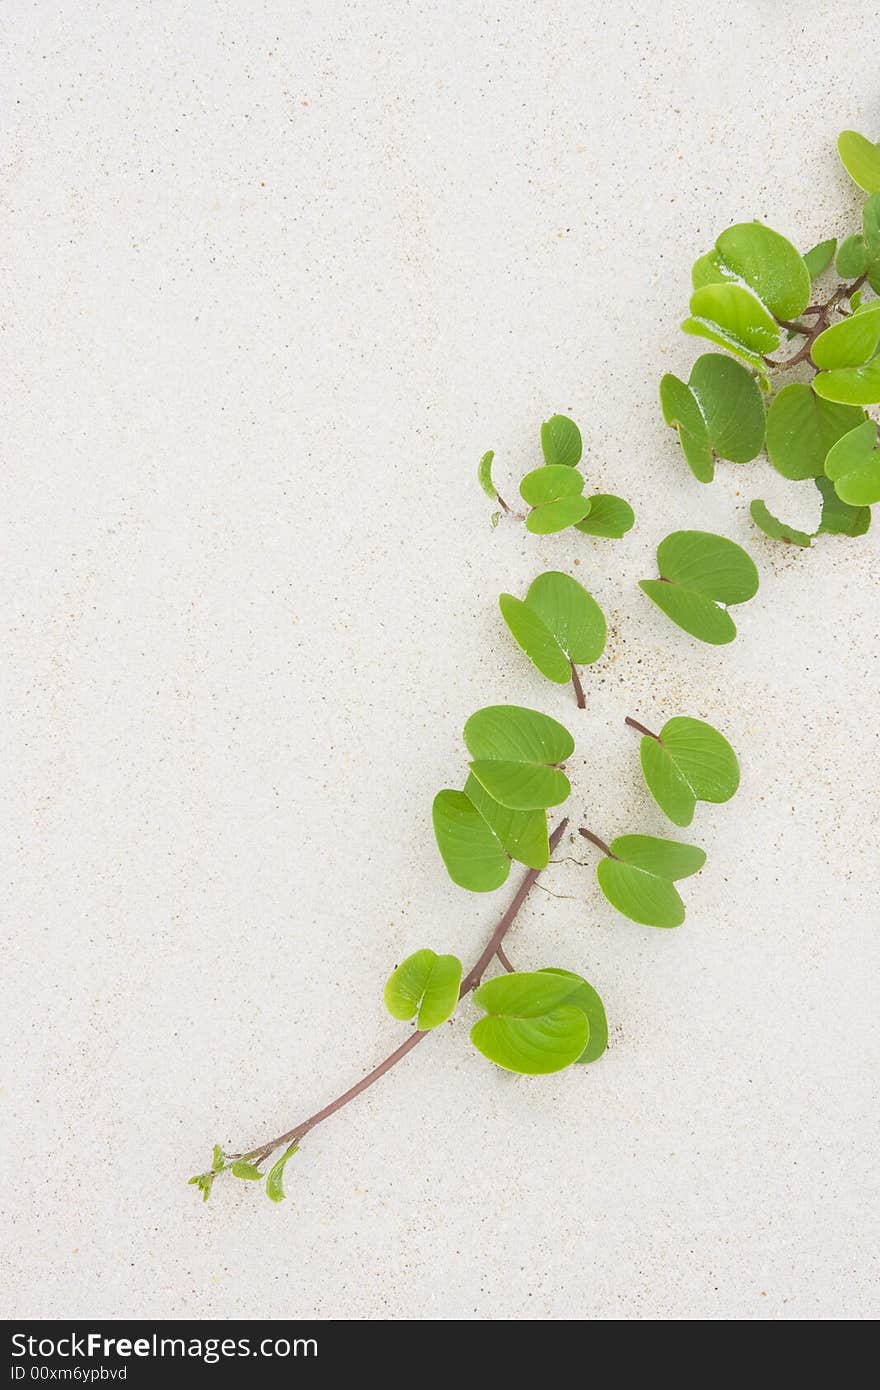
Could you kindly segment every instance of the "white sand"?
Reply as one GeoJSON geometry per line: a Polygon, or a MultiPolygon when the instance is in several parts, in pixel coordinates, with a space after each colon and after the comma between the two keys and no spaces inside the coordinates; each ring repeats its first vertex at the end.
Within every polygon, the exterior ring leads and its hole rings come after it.
{"type": "Polygon", "coordinates": [[[3,96],[12,274],[4,289],[6,769],[2,784],[10,936],[5,1058],[6,1315],[630,1319],[871,1319],[880,1311],[870,1263],[876,1244],[878,683],[877,534],[796,553],[762,540],[748,523],[748,500],[762,495],[794,522],[812,520],[801,493],[759,465],[723,467],[712,489],[692,481],[658,415],[656,382],[664,369],[686,371],[697,346],[679,334],[691,262],[729,222],[759,216],[807,246],[857,226],[858,197],[833,152],[840,127],[880,133],[880,108],[867,57],[877,45],[876,4],[669,3],[638,7],[567,3],[161,3],[7,0],[2,21],[11,65],[3,96]],[[475,956],[505,897],[470,897],[447,882],[429,831],[433,791],[463,779],[462,723],[473,708],[505,699],[563,718],[578,735],[573,816],[603,834],[668,829],[642,787],[627,712],[655,724],[678,712],[716,721],[742,755],[742,792],[726,807],[699,806],[692,837],[709,851],[707,868],[684,886],[689,921],[671,934],[630,925],[601,900],[591,871],[556,866],[510,938],[517,964],[582,969],[606,997],[613,1048],[595,1069],[534,1081],[498,1073],[469,1048],[470,1007],[358,1104],[317,1132],[288,1170],[293,1200],[276,1209],[253,1186],[226,1181],[205,1208],[184,1181],[220,1143],[244,1146],[298,1120],[381,1058],[402,1034],[380,1003],[387,970],[419,945],[475,956]],[[539,421],[557,409],[582,422],[590,486],[627,495],[639,520],[624,543],[493,530],[473,471],[490,445],[508,486],[536,461],[539,421]],[[678,633],[637,589],[662,535],[682,525],[721,531],[749,545],[763,576],[732,648],[708,649],[678,633]],[[608,655],[587,677],[588,712],[530,669],[501,626],[495,597],[556,566],[582,578],[609,613],[608,655]]]}

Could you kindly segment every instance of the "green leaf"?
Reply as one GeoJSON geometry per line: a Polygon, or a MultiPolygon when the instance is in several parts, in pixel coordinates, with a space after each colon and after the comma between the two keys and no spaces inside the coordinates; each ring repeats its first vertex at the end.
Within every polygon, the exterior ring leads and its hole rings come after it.
{"type": "Polygon", "coordinates": [[[771,538],[793,544],[800,547],[807,548],[811,547],[812,539],[809,534],[789,526],[778,519],[770,512],[763,500],[755,499],[750,503],[750,511],[753,521],[764,534],[771,538]]]}
{"type": "Polygon", "coordinates": [[[584,533],[599,537],[619,539],[631,529],[635,520],[633,509],[624,499],[611,494],[594,494],[589,499],[590,509],[585,519],[575,524],[575,528],[584,533]]]}
{"type": "Polygon", "coordinates": [[[213,1146],[212,1171],[216,1173],[223,1170],[225,1163],[225,1156],[220,1146],[216,1144],[213,1146]]]}
{"type": "Polygon", "coordinates": [[[188,1185],[196,1185],[202,1196],[203,1201],[207,1202],[211,1194],[214,1179],[217,1174],[213,1171],[208,1172],[195,1175],[188,1179],[188,1185]]]}
{"type": "Polygon", "coordinates": [[[279,1203],[285,1199],[285,1194],[283,1186],[283,1176],[285,1167],[288,1161],[298,1150],[298,1143],[292,1142],[268,1173],[266,1183],[266,1195],[272,1202],[279,1203]]]}
{"type": "Polygon", "coordinates": [[[810,249],[803,257],[804,263],[812,280],[817,279],[830,265],[834,257],[837,247],[837,240],[833,238],[821,242],[810,249]]]}
{"type": "Polygon", "coordinates": [[[826,370],[863,365],[874,356],[880,342],[880,301],[874,301],[861,312],[855,313],[822,332],[812,345],[811,356],[818,367],[826,370]]]}
{"type": "Polygon", "coordinates": [[[601,656],[606,640],[606,624],[601,609],[592,597],[577,581],[562,573],[551,571],[537,577],[531,585],[524,603],[510,594],[501,594],[499,603],[504,619],[517,642],[538,669],[549,679],[561,684],[571,680],[571,663],[592,664],[601,656]]]}
{"type": "Polygon", "coordinates": [[[680,441],[687,460],[699,481],[710,482],[714,474],[713,454],[734,462],[747,462],[757,456],[763,446],[765,430],[765,412],[762,394],[752,374],[737,361],[718,353],[708,353],[699,357],[693,366],[688,386],[669,373],[661,380],[661,402],[666,423],[678,427],[680,441]],[[700,418],[699,422],[688,397],[692,399],[700,418]]]}
{"type": "Polygon", "coordinates": [[[864,238],[861,234],[853,234],[844,239],[838,249],[836,259],[836,269],[838,274],[845,279],[857,278],[863,275],[867,269],[870,258],[864,238]]]}
{"type": "Polygon", "coordinates": [[[261,1181],[264,1175],[254,1164],[243,1160],[238,1160],[232,1164],[231,1170],[233,1175],[240,1179],[254,1181],[261,1181]]]}
{"type": "Polygon", "coordinates": [[[829,452],[825,462],[825,473],[834,484],[838,497],[844,502],[855,507],[867,506],[880,501],[880,451],[875,447],[877,438],[877,424],[872,420],[866,420],[836,443],[829,452]]]}
{"type": "Polygon", "coordinates": [[[688,717],[676,717],[667,721],[657,738],[644,736],[641,741],[640,756],[645,780],[654,799],[667,816],[677,825],[688,826],[692,820],[697,800],[716,803],[726,802],[734,795],[739,785],[739,766],[733,749],[724,737],[708,723],[688,717]]]}
{"type": "Polygon", "coordinates": [[[464,732],[465,742],[474,761],[470,764],[473,775],[493,799],[512,810],[536,810],[559,804],[570,795],[570,785],[566,776],[553,765],[565,760],[573,752],[574,742],[563,726],[546,715],[519,706],[486,706],[467,721],[464,732]]]}
{"type": "Polygon", "coordinates": [[[589,499],[580,496],[563,498],[534,508],[526,517],[526,527],[531,533],[541,535],[552,534],[576,525],[588,515],[591,505],[589,499]]]}
{"type": "Polygon", "coordinates": [[[575,467],[580,461],[582,454],[582,438],[578,426],[570,419],[562,415],[554,415],[541,425],[541,446],[545,461],[549,465],[575,467]]]}
{"type": "Polygon", "coordinates": [[[832,444],[864,419],[862,411],[854,407],[827,401],[816,395],[809,384],[793,383],[782,388],[770,404],[767,421],[767,451],[771,462],[778,472],[793,481],[820,475],[823,471],[825,458],[832,444]]]}
{"type": "Polygon", "coordinates": [[[762,373],[766,372],[763,356],[772,352],[780,345],[779,326],[758,298],[741,284],[708,284],[695,292],[690,301],[690,317],[682,325],[683,330],[690,334],[704,337],[719,344],[743,359],[762,373]]]}
{"type": "Polygon", "coordinates": [[[810,275],[802,257],[785,237],[758,222],[732,225],[717,238],[716,249],[724,265],[749,286],[775,318],[794,319],[808,304],[811,291],[810,275]]]}
{"type": "Polygon", "coordinates": [[[584,486],[584,478],[576,469],[559,466],[545,466],[528,473],[523,479],[520,486],[521,497],[532,507],[582,494],[584,486]]]}
{"type": "Polygon", "coordinates": [[[446,1022],[454,1012],[458,1001],[462,974],[461,961],[453,955],[439,955],[428,947],[414,952],[392,972],[385,985],[384,999],[387,1010],[396,1020],[407,1021],[417,1016],[418,1031],[429,1031],[446,1022]]]}
{"type": "Polygon", "coordinates": [[[730,642],[736,636],[736,628],[728,613],[719,604],[731,605],[747,601],[757,592],[759,582],[756,567],[748,554],[733,542],[719,536],[699,531],[680,531],[667,536],[658,547],[657,558],[662,579],[640,581],[640,587],[676,624],[692,635],[710,644],[720,645],[730,642]]]}
{"type": "Polygon", "coordinates": [[[482,457],[479,464],[478,477],[482,489],[491,500],[497,500],[498,494],[493,482],[491,473],[494,456],[494,451],[488,450],[482,457]]]}
{"type": "Polygon", "coordinates": [[[717,251],[714,250],[698,258],[692,268],[692,286],[695,291],[706,285],[716,283],[722,283],[734,278],[731,271],[725,266],[717,251]]]}
{"type": "Polygon", "coordinates": [[[474,992],[474,1001],[488,1013],[473,1026],[470,1036],[474,1046],[491,1061],[509,1071],[527,1075],[548,1074],[561,1070],[579,1060],[588,1046],[590,1025],[586,1013],[570,1000],[577,994],[580,982],[566,975],[537,971],[502,975],[480,985],[474,992]]]}
{"type": "Polygon", "coordinates": [[[457,885],[470,891],[483,892],[493,891],[507,880],[510,868],[509,857],[499,839],[465,792],[443,789],[434,798],[432,817],[436,841],[449,876],[457,885]]]}
{"type": "Polygon", "coordinates": [[[469,774],[463,790],[510,857],[531,868],[544,869],[549,861],[549,846],[546,811],[542,810],[518,811],[503,807],[493,799],[473,776],[469,774]]]}
{"type": "Polygon", "coordinates": [[[880,256],[880,191],[868,198],[863,208],[863,228],[864,238],[870,262],[876,262],[880,256]]]}
{"type": "Polygon", "coordinates": [[[602,858],[597,868],[598,883],[608,901],[624,915],[641,924],[661,928],[677,927],[684,921],[685,913],[683,902],[674,885],[673,881],[697,873],[705,861],[705,853],[699,848],[678,842],[650,836],[629,835],[616,838],[610,845],[613,857],[602,858]]]}
{"type": "Polygon", "coordinates": [[[578,1007],[586,1014],[589,1025],[589,1037],[585,1050],[575,1061],[581,1064],[588,1064],[598,1059],[606,1050],[608,1043],[608,1028],[606,1015],[603,1003],[598,993],[586,980],[574,973],[553,967],[544,967],[541,972],[564,976],[576,984],[576,988],[566,1001],[578,1007]]]}
{"type": "Polygon", "coordinates": [[[813,388],[817,394],[827,400],[844,404],[865,406],[880,403],[880,354],[861,367],[843,368],[819,373],[814,379],[813,388]]]}
{"type": "Polygon", "coordinates": [[[703,483],[710,483],[714,477],[714,456],[709,440],[708,428],[698,401],[688,385],[670,372],[662,377],[660,384],[660,398],[665,424],[677,429],[680,444],[688,464],[695,477],[703,483]]]}
{"type": "Polygon", "coordinates": [[[844,167],[854,181],[860,188],[869,193],[880,193],[880,147],[859,133],[847,129],[839,135],[837,145],[839,154],[844,167]]]}
{"type": "Polygon", "coordinates": [[[824,476],[816,478],[816,485],[822,497],[822,509],[820,522],[816,534],[830,534],[857,537],[866,533],[870,527],[871,512],[869,507],[854,507],[840,500],[831,481],[824,476]]]}

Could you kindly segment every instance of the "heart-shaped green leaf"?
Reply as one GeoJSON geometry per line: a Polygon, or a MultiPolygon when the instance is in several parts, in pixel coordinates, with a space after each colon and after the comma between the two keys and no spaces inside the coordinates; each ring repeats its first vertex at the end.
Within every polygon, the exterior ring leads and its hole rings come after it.
{"type": "Polygon", "coordinates": [[[763,533],[772,539],[779,540],[804,548],[810,548],[812,541],[811,535],[790,526],[776,518],[769,510],[763,500],[755,499],[750,503],[750,513],[754,522],[763,533]]]}
{"type": "Polygon", "coordinates": [[[564,761],[574,751],[574,741],[563,726],[548,716],[522,707],[501,705],[487,707],[474,714],[466,723],[464,732],[465,742],[474,761],[470,764],[473,775],[495,801],[513,810],[536,810],[559,804],[570,795],[570,785],[566,776],[553,765],[564,761]]]}
{"type": "Polygon", "coordinates": [[[644,736],[641,741],[640,756],[645,781],[655,800],[664,812],[677,826],[691,825],[697,800],[718,803],[727,802],[735,793],[739,784],[739,766],[733,749],[724,737],[708,723],[688,717],[674,717],[665,724],[657,737],[644,736]]]}
{"type": "Polygon", "coordinates": [[[817,279],[830,265],[834,257],[837,247],[837,240],[833,238],[819,243],[805,253],[803,259],[812,280],[817,279]]]}
{"type": "Polygon", "coordinates": [[[816,534],[845,535],[851,537],[857,537],[866,533],[871,524],[871,512],[868,506],[855,507],[843,502],[837,495],[834,484],[825,476],[816,478],[816,485],[822,497],[822,509],[820,522],[816,534]]]}
{"type": "Polygon", "coordinates": [[[678,428],[680,441],[687,460],[700,481],[711,481],[714,474],[714,455],[735,462],[747,462],[756,457],[764,444],[765,414],[762,393],[752,374],[737,361],[718,353],[708,353],[699,357],[694,365],[687,385],[669,373],[660,382],[661,403],[666,423],[678,428]]]}
{"type": "Polygon", "coordinates": [[[785,237],[757,221],[732,225],[717,238],[716,250],[726,268],[753,290],[772,315],[781,319],[795,318],[808,304],[811,291],[810,274],[797,250],[785,237]]]}
{"type": "Polygon", "coordinates": [[[770,404],[767,420],[767,450],[771,463],[784,476],[795,481],[822,474],[826,455],[833,444],[863,420],[865,414],[857,407],[834,403],[816,395],[809,384],[793,383],[782,388],[770,404]]]}
{"type": "Polygon", "coordinates": [[[526,528],[533,534],[544,535],[557,533],[581,522],[589,513],[591,506],[589,499],[582,496],[571,496],[533,508],[526,518],[526,528]]]}
{"type": "Polygon", "coordinates": [[[817,394],[827,400],[840,403],[863,406],[880,403],[880,354],[862,366],[821,372],[814,378],[813,389],[817,394]]]}
{"type": "Polygon", "coordinates": [[[690,316],[681,326],[686,333],[706,338],[740,357],[763,374],[767,371],[763,356],[771,353],[779,346],[780,330],[774,319],[762,303],[750,290],[739,284],[717,283],[705,285],[694,292],[690,302],[690,316]]]}
{"type": "Polygon", "coordinates": [[[523,479],[520,486],[521,497],[532,507],[582,494],[584,486],[584,479],[577,469],[555,465],[541,467],[527,474],[523,479]]]}
{"type": "Polygon", "coordinates": [[[873,301],[862,310],[833,325],[820,334],[812,345],[811,356],[818,367],[825,370],[863,365],[874,356],[880,343],[880,300],[873,301]]]}
{"type": "Polygon", "coordinates": [[[429,948],[424,948],[407,957],[390,975],[384,988],[384,999],[387,1010],[395,1018],[405,1022],[416,1017],[418,1031],[428,1031],[447,1021],[454,1012],[458,1001],[462,974],[461,961],[453,955],[439,955],[429,948]]]}
{"type": "Polygon", "coordinates": [[[667,536],[658,547],[657,558],[662,579],[640,581],[640,587],[675,623],[692,635],[710,644],[720,645],[732,641],[736,634],[736,628],[726,609],[718,606],[745,602],[757,592],[759,581],[756,567],[748,554],[733,542],[723,537],[699,531],[679,531],[667,536]]]}
{"type": "Polygon", "coordinates": [[[574,524],[576,530],[598,537],[619,539],[631,529],[635,520],[633,509],[624,499],[611,494],[594,494],[587,499],[590,503],[590,509],[585,519],[574,524]]]}
{"type": "Polygon", "coordinates": [[[674,885],[674,881],[692,875],[702,868],[706,857],[703,850],[680,842],[645,835],[626,835],[615,839],[610,845],[611,857],[602,858],[597,867],[598,882],[605,896],[623,915],[640,924],[661,928],[677,927],[684,921],[685,913],[683,902],[674,885]]]}
{"type": "Polygon", "coordinates": [[[510,859],[501,841],[465,793],[445,788],[437,793],[433,803],[432,814],[435,837],[446,868],[453,882],[470,891],[491,892],[505,882],[510,871],[510,859]]]}
{"type": "Polygon", "coordinates": [[[604,615],[592,596],[576,581],[563,573],[551,571],[537,577],[530,587],[524,602],[509,594],[501,594],[499,604],[504,619],[517,642],[538,669],[549,679],[561,684],[570,681],[572,663],[591,664],[601,656],[606,640],[606,625],[604,615]]]}
{"type": "Polygon", "coordinates": [[[582,455],[582,439],[580,431],[574,421],[562,415],[554,415],[541,425],[541,447],[546,464],[573,467],[579,463],[582,455]]]}
{"type": "Polygon", "coordinates": [[[473,1026],[470,1037],[477,1050],[497,1065],[512,1072],[529,1075],[548,1074],[561,1070],[579,1060],[588,1046],[590,1026],[586,1013],[572,1001],[581,982],[575,978],[550,972],[536,971],[503,975],[487,981],[474,991],[474,1001],[488,1013],[473,1026]]]}
{"type": "Polygon", "coordinates": [[[481,458],[478,470],[478,479],[483,490],[490,499],[497,500],[498,495],[492,479],[492,465],[494,458],[494,451],[488,450],[481,458]]]}
{"type": "Polygon", "coordinates": [[[838,151],[844,167],[858,187],[869,193],[880,193],[880,146],[855,131],[847,130],[842,132],[838,138],[838,151]]]}
{"type": "Polygon", "coordinates": [[[511,858],[531,868],[544,869],[549,861],[549,847],[546,811],[542,810],[514,810],[502,806],[491,797],[473,775],[469,775],[465,784],[464,792],[482,817],[505,851],[511,858]]]}
{"type": "Polygon", "coordinates": [[[867,506],[880,501],[880,450],[876,449],[877,425],[873,420],[867,420],[838,441],[828,453],[825,463],[825,473],[832,482],[839,497],[843,502],[856,507],[867,506]]]}
{"type": "Polygon", "coordinates": [[[594,987],[577,974],[554,967],[544,967],[541,972],[564,976],[573,982],[576,987],[566,1001],[580,1008],[586,1014],[589,1025],[589,1036],[587,1045],[584,1051],[576,1060],[579,1064],[588,1064],[598,1059],[606,1049],[608,1044],[608,1030],[607,1019],[603,1002],[594,987]]]}

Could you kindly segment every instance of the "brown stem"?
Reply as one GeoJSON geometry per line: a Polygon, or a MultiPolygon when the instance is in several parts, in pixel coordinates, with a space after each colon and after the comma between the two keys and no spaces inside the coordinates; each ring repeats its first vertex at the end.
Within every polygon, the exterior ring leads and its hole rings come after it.
{"type": "Polygon", "coordinates": [[[507,956],[501,944],[496,948],[496,957],[505,970],[509,973],[516,973],[514,967],[507,956]]]}
{"type": "MultiPolygon", "coordinates": [[[[866,282],[867,274],[863,274],[850,284],[840,285],[823,305],[813,306],[803,312],[816,312],[815,324],[807,331],[806,341],[794,355],[780,362],[766,356],[762,359],[769,368],[779,370],[788,370],[809,358],[813,344],[820,334],[829,326],[828,322],[831,311],[845,299],[849,299],[866,282]]],[[[791,327],[783,322],[782,326],[791,327]]],[[[799,326],[797,331],[804,331],[799,326]]]]}
{"type": "Polygon", "coordinates": [[[646,736],[654,739],[659,742],[661,741],[658,735],[649,730],[647,727],[631,717],[627,716],[625,719],[625,724],[646,736]]]}
{"type": "MultiPolygon", "coordinates": [[[[244,1160],[258,1165],[277,1148],[300,1140],[318,1125],[341,1109],[374,1084],[428,1036],[428,1032],[417,1031],[411,1035],[370,1072],[357,1083],[321,1109],[286,1132],[243,1154],[227,1156],[231,1160],[244,1160]]],[[[495,927],[487,944],[477,961],[462,982],[459,995],[460,1000],[478,985],[493,956],[498,955],[507,970],[512,968],[501,951],[501,943],[540,874],[540,870],[530,868],[524,876],[508,907],[495,927]]],[[[550,853],[557,847],[567,827],[568,819],[563,819],[549,837],[550,853]]]]}
{"type": "Polygon", "coordinates": [[[570,661],[572,677],[572,682],[576,697],[577,707],[581,709],[586,709],[586,704],[585,695],[579,674],[576,667],[573,662],[570,661]]]}
{"type": "Polygon", "coordinates": [[[583,827],[580,827],[578,833],[583,837],[588,840],[601,850],[607,857],[616,858],[607,844],[591,831],[583,827]]]}
{"type": "Polygon", "coordinates": [[[496,499],[505,513],[510,513],[511,509],[501,495],[496,490],[496,499]]]}

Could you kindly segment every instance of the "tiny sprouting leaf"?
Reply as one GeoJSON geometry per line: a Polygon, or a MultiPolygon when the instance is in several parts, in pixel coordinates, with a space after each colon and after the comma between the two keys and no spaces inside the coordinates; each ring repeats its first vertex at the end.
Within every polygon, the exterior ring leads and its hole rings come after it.
{"type": "Polygon", "coordinates": [[[816,395],[811,386],[804,383],[792,383],[782,388],[771,402],[767,419],[767,452],[773,467],[786,478],[800,480],[822,474],[826,455],[833,444],[862,421],[865,413],[856,407],[827,401],[816,395]]]}
{"type": "Polygon", "coordinates": [[[445,789],[437,793],[433,803],[432,816],[436,841],[449,876],[459,886],[473,892],[489,892],[501,886],[507,879],[510,869],[510,859],[501,842],[467,795],[460,791],[445,789]]]}
{"type": "Polygon", "coordinates": [[[212,1169],[213,1172],[219,1172],[224,1168],[225,1162],[225,1156],[220,1146],[216,1144],[213,1146],[212,1169]]]}
{"type": "Polygon", "coordinates": [[[560,804],[571,794],[568,778],[555,765],[565,760],[574,751],[574,742],[567,730],[555,720],[538,712],[512,705],[489,706],[475,713],[466,723],[464,732],[465,742],[474,761],[470,764],[473,775],[493,799],[512,810],[537,810],[560,804]]]}
{"type": "Polygon", "coordinates": [[[837,403],[862,406],[880,403],[880,353],[863,366],[838,369],[820,372],[813,381],[813,389],[822,398],[837,403]]]}
{"type": "Polygon", "coordinates": [[[411,954],[392,973],[385,984],[384,999],[387,1010],[396,1019],[406,1021],[416,1018],[418,1031],[429,1031],[446,1022],[454,1012],[458,1001],[462,974],[461,961],[453,955],[439,955],[428,947],[411,954]]]}
{"type": "Polygon", "coordinates": [[[272,1202],[279,1203],[285,1199],[285,1194],[283,1186],[283,1177],[286,1164],[293,1155],[298,1152],[298,1143],[292,1142],[276,1162],[268,1173],[266,1181],[266,1195],[272,1202]]]}
{"type": "Polygon", "coordinates": [[[814,246],[804,255],[803,259],[812,281],[816,279],[830,266],[837,248],[837,241],[834,237],[823,241],[814,246]]]}
{"type": "Polygon", "coordinates": [[[868,531],[871,521],[871,512],[868,506],[855,507],[843,502],[837,495],[834,484],[825,476],[814,479],[822,497],[821,518],[816,534],[845,535],[851,537],[859,537],[868,531]]]}
{"type": "Polygon", "coordinates": [[[546,464],[563,466],[573,468],[579,463],[582,455],[582,437],[578,426],[569,418],[562,415],[554,415],[541,425],[541,447],[546,464]]]}
{"type": "Polygon", "coordinates": [[[837,145],[839,154],[844,167],[859,188],[869,193],[880,193],[880,147],[856,131],[846,130],[839,135],[837,145]]]}
{"type": "Polygon", "coordinates": [[[686,717],[674,717],[665,724],[657,737],[642,736],[640,751],[641,764],[647,786],[658,805],[675,824],[683,827],[691,824],[697,800],[718,803],[728,802],[738,789],[740,773],[736,755],[730,744],[714,727],[703,721],[686,717]]]}
{"type": "Polygon", "coordinates": [[[690,302],[690,316],[681,326],[686,333],[707,338],[737,355],[763,374],[766,370],[763,356],[771,353],[779,346],[780,330],[772,316],[756,296],[742,285],[729,283],[706,285],[695,291],[690,302]]]}
{"type": "Polygon", "coordinates": [[[863,292],[861,289],[854,292],[850,297],[850,307],[854,312],[862,306],[863,296],[863,292]]]}
{"type": "Polygon", "coordinates": [[[676,841],[645,835],[626,835],[613,840],[609,847],[613,857],[604,857],[597,866],[597,880],[607,900],[628,918],[643,925],[661,928],[671,928],[681,925],[685,917],[684,905],[673,881],[695,874],[702,868],[706,857],[702,849],[676,841]]]}
{"type": "Polygon", "coordinates": [[[584,487],[584,479],[577,469],[557,465],[541,467],[527,474],[523,479],[520,485],[521,496],[529,505],[534,507],[561,499],[581,495],[584,487]]]}
{"type": "Polygon", "coordinates": [[[594,494],[588,498],[590,509],[586,517],[575,524],[575,529],[587,534],[599,537],[618,539],[623,537],[634,525],[635,517],[632,507],[625,499],[609,494],[594,494]]]}
{"type": "Polygon", "coordinates": [[[608,1029],[606,1013],[603,1002],[594,987],[575,973],[554,967],[543,967],[541,972],[563,976],[576,983],[576,988],[566,1001],[578,1007],[586,1014],[589,1025],[589,1035],[587,1045],[584,1051],[575,1061],[580,1064],[587,1064],[595,1061],[607,1050],[608,1040],[608,1029]]]}
{"type": "Polygon", "coordinates": [[[716,249],[724,265],[750,287],[775,318],[794,319],[808,304],[811,291],[810,275],[802,257],[786,238],[760,222],[746,222],[729,227],[716,240],[716,249]]]}
{"type": "Polygon", "coordinates": [[[755,499],[750,503],[750,513],[753,520],[760,530],[770,538],[783,541],[804,548],[810,548],[812,541],[811,535],[788,525],[777,518],[770,512],[763,500],[755,499]]]}
{"type": "Polygon", "coordinates": [[[494,800],[471,773],[466,780],[464,792],[509,856],[530,868],[544,869],[549,861],[549,842],[546,810],[514,810],[502,806],[494,800]]]}
{"type": "Polygon", "coordinates": [[[542,674],[560,685],[571,680],[571,664],[593,664],[601,655],[606,641],[606,625],[604,615],[595,600],[578,582],[563,573],[551,571],[536,577],[528,591],[524,602],[509,594],[501,594],[499,604],[503,617],[518,644],[542,674]]]}
{"type": "Polygon", "coordinates": [[[482,489],[491,500],[497,500],[498,494],[493,482],[491,473],[494,456],[494,450],[488,450],[482,457],[479,464],[478,477],[482,489]]]}
{"type": "Polygon", "coordinates": [[[820,369],[827,370],[864,365],[874,356],[880,343],[880,300],[873,301],[861,312],[857,312],[822,332],[812,345],[811,354],[814,362],[820,369]]]}
{"type": "Polygon", "coordinates": [[[825,463],[825,473],[832,482],[839,497],[843,502],[856,507],[868,506],[880,501],[880,450],[876,449],[877,435],[877,423],[872,420],[866,420],[838,441],[828,453],[825,463]]]}
{"type": "Polygon", "coordinates": [[[863,234],[853,234],[844,239],[840,244],[837,252],[835,266],[838,274],[845,279],[858,278],[866,272],[870,258],[863,234]]]}
{"type": "Polygon", "coordinates": [[[188,1185],[196,1185],[199,1191],[202,1195],[203,1202],[207,1202],[211,1194],[214,1179],[216,1175],[214,1171],[207,1172],[195,1175],[188,1180],[188,1185]]]}
{"type": "Polygon", "coordinates": [[[761,391],[753,375],[740,363],[722,354],[708,353],[700,356],[695,362],[687,385],[669,373],[661,381],[661,403],[666,423],[677,427],[682,448],[689,465],[700,481],[710,482],[714,474],[714,455],[735,462],[748,462],[757,456],[763,446],[765,431],[765,409],[761,391]]]}
{"type": "Polygon", "coordinates": [[[757,570],[750,556],[740,547],[726,538],[699,531],[679,531],[667,536],[658,547],[657,558],[661,579],[640,581],[640,587],[675,623],[693,636],[710,644],[721,645],[732,641],[736,634],[736,628],[725,606],[746,602],[757,592],[759,582],[757,570]]]}
{"type": "Polygon", "coordinates": [[[260,1169],[253,1164],[244,1160],[238,1160],[232,1164],[232,1175],[240,1179],[252,1181],[260,1181],[264,1176],[260,1169]]]}
{"type": "Polygon", "coordinates": [[[477,1050],[497,1065],[512,1072],[529,1075],[547,1074],[559,1071],[579,1060],[588,1046],[590,1026],[586,1013],[572,1001],[582,983],[578,978],[541,971],[502,975],[485,982],[474,991],[474,1002],[487,1012],[472,1028],[470,1037],[477,1050]]]}

